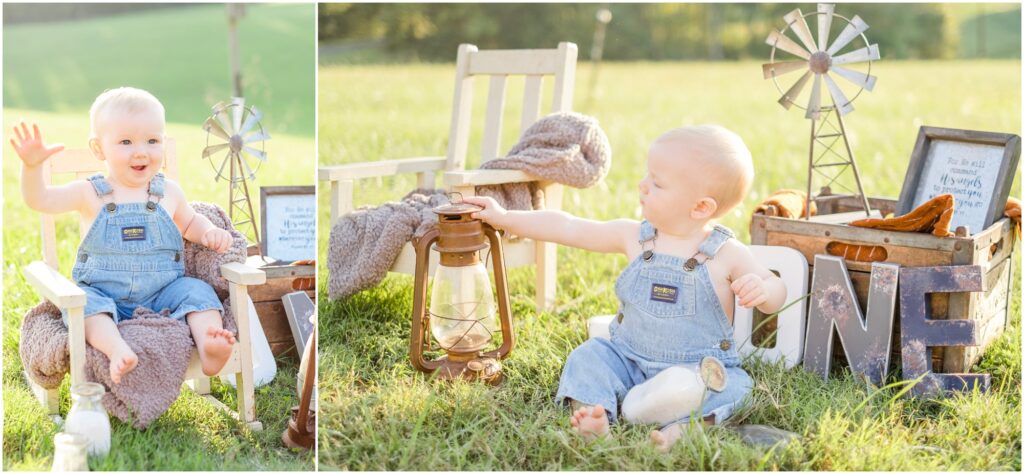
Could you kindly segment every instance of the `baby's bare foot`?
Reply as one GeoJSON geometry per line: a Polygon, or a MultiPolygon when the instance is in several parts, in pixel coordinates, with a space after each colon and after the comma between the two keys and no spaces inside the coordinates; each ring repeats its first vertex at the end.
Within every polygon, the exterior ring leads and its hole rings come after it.
{"type": "Polygon", "coordinates": [[[124,376],[133,370],[137,366],[138,360],[138,356],[124,343],[122,347],[115,349],[109,356],[110,363],[109,368],[111,380],[116,384],[119,384],[124,376]]]}
{"type": "Polygon", "coordinates": [[[207,336],[202,346],[199,350],[203,373],[208,376],[216,375],[226,364],[236,340],[232,333],[224,329],[211,327],[207,329],[207,336]]]}
{"type": "Polygon", "coordinates": [[[609,422],[604,408],[600,405],[594,406],[585,406],[578,409],[571,415],[570,422],[576,432],[586,440],[590,440],[607,435],[609,431],[609,422]]]}
{"type": "Polygon", "coordinates": [[[681,429],[679,424],[674,424],[659,430],[653,430],[650,434],[651,441],[655,448],[663,452],[667,451],[677,442],[681,435],[681,429]]]}

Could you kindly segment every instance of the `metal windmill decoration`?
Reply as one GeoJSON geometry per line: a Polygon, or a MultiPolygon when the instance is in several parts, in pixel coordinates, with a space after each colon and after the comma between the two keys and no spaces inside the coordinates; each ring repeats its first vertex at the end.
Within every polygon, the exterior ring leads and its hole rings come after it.
{"type": "Polygon", "coordinates": [[[202,157],[208,160],[216,173],[216,180],[226,179],[229,184],[229,218],[237,228],[249,224],[257,248],[259,248],[260,238],[247,183],[248,180],[255,180],[255,176],[261,164],[267,160],[265,141],[271,138],[260,123],[263,114],[254,107],[246,106],[243,98],[236,97],[229,103],[219,103],[212,108],[212,114],[204,123],[203,128],[207,133],[207,144],[202,153],[202,157]]]}
{"type": "Polygon", "coordinates": [[[812,185],[814,174],[818,173],[828,180],[826,187],[838,184],[837,180],[847,168],[852,168],[857,188],[856,194],[860,196],[865,211],[870,217],[870,209],[847,136],[842,117],[854,110],[852,103],[864,90],[872,91],[877,79],[870,75],[871,63],[880,59],[878,45],[869,43],[864,33],[869,27],[858,15],[850,19],[835,13],[833,4],[817,4],[817,11],[804,14],[798,8],[783,16],[787,24],[781,31],[773,29],[766,41],[772,48],[769,62],[762,65],[764,78],[771,79],[782,96],[778,101],[784,108],[789,109],[793,106],[806,111],[805,115],[811,122],[811,133],[807,190],[807,209],[812,201],[812,185]],[[782,75],[796,71],[806,71],[784,92],[777,79],[782,75]],[[843,31],[829,44],[830,30],[835,19],[846,23],[843,31]],[[799,96],[813,76],[813,81],[805,107],[798,103],[799,96]],[[801,58],[794,61],[776,61],[777,49],[801,58]],[[859,37],[864,47],[842,54],[837,54],[859,37]],[[817,41],[813,37],[806,19],[812,16],[816,17],[817,41]],[[822,81],[827,88],[832,105],[824,105],[822,99],[822,81]],[[845,92],[833,78],[833,74],[847,81],[849,90],[845,92]],[[792,31],[803,46],[786,36],[786,31],[792,31]],[[865,71],[850,69],[848,65],[859,64],[865,71]],[[845,151],[834,149],[841,140],[845,151]]]}

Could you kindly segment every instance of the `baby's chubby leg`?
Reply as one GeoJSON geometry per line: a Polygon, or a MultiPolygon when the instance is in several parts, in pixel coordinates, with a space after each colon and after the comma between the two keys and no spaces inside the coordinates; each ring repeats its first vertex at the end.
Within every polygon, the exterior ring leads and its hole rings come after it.
{"type": "Polygon", "coordinates": [[[663,425],[683,418],[700,409],[709,390],[716,392],[722,391],[727,385],[726,369],[720,361],[713,357],[705,357],[698,365],[676,365],[665,369],[630,390],[625,397],[622,404],[622,415],[629,423],[652,423],[663,425]]]}
{"type": "Polygon", "coordinates": [[[119,384],[124,376],[135,368],[138,362],[138,357],[122,337],[111,315],[107,313],[98,313],[85,318],[85,338],[87,343],[107,356],[110,362],[110,375],[113,382],[119,384]]]}
{"type": "Polygon", "coordinates": [[[220,310],[205,310],[190,313],[186,315],[186,319],[199,352],[203,373],[208,376],[216,375],[225,365],[231,353],[236,340],[232,333],[224,329],[220,310]]]}

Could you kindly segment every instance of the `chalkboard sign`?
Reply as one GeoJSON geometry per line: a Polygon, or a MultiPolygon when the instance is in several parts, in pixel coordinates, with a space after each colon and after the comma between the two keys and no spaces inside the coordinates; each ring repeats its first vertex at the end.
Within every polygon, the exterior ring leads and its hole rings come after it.
{"type": "Polygon", "coordinates": [[[315,223],[316,213],[315,186],[271,186],[260,188],[262,247],[263,254],[283,262],[316,258],[316,227],[315,223]]]}
{"type": "Polygon", "coordinates": [[[896,209],[896,215],[903,215],[937,195],[949,193],[954,196],[955,210],[950,229],[966,226],[971,233],[981,232],[1002,216],[1020,155],[1020,137],[1016,135],[930,127],[921,127],[896,209]]]}

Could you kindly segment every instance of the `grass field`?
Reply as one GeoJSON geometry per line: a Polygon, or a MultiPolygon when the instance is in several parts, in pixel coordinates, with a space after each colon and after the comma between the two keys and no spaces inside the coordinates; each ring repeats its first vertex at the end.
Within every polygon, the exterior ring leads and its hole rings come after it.
{"type": "MultiPolygon", "coordinates": [[[[533,269],[511,270],[510,287],[518,346],[504,365],[509,379],[498,389],[468,384],[446,385],[427,381],[412,368],[407,357],[412,278],[391,274],[381,286],[333,303],[326,298],[326,272],[320,267],[320,465],[322,469],[423,470],[1013,470],[1021,469],[1020,280],[1013,291],[1010,325],[973,371],[993,373],[993,390],[933,401],[897,398],[898,388],[868,388],[841,369],[827,384],[797,368],[789,371],[752,361],[745,363],[755,380],[754,407],[735,416],[734,422],[764,423],[799,433],[803,439],[781,451],[767,452],[744,445],[728,428],[696,428],[668,454],[658,454],[646,445],[649,427],[617,426],[612,439],[587,445],[570,434],[566,411],[551,403],[565,356],[585,339],[586,318],[616,311],[613,281],[627,263],[624,258],[559,247],[558,294],[555,311],[536,314],[533,308],[533,269]]],[[[574,109],[598,117],[614,149],[613,167],[605,181],[587,190],[566,189],[563,208],[572,213],[592,218],[639,217],[636,184],[645,171],[646,145],[671,126],[716,122],[742,134],[754,156],[757,176],[752,191],[741,207],[721,220],[747,242],[750,209],[775,189],[806,186],[808,123],[799,111],[785,111],[774,102],[780,94],[761,76],[757,63],[636,63],[603,65],[593,94],[588,90],[594,71],[584,62],[577,71],[574,109]]],[[[845,119],[868,195],[898,197],[919,125],[1021,133],[1021,62],[880,62],[872,66],[879,85],[856,100],[857,111],[845,119]]],[[[320,72],[320,163],[329,164],[445,154],[454,73],[452,64],[324,67],[320,72]]],[[[415,186],[412,177],[363,181],[356,187],[357,205],[396,200],[415,186]]],[[[329,230],[327,188],[320,188],[320,255],[325,255],[329,230]]],[[[517,124],[519,96],[510,91],[508,123],[517,124]]],[[[486,84],[478,85],[475,118],[482,114],[486,84]]],[[[510,147],[519,131],[512,125],[504,133],[503,149],[510,147]]],[[[479,129],[469,150],[479,145],[479,129]]],[[[1019,177],[1012,194],[1020,196],[1019,177]]]]}
{"type": "MultiPolygon", "coordinates": [[[[89,130],[88,108],[96,94],[108,87],[129,84],[150,89],[165,103],[168,120],[167,135],[177,140],[181,184],[190,200],[213,202],[227,208],[226,182],[214,183],[214,169],[200,157],[207,137],[200,127],[213,103],[229,98],[223,7],[205,5],[79,22],[5,27],[4,129],[23,119],[40,123],[48,143],[62,142],[71,148],[85,148],[89,130]],[[147,54],[157,47],[166,67],[156,71],[147,54]],[[112,41],[112,35],[133,40],[112,41]],[[44,50],[50,61],[37,58],[44,50]],[[121,56],[110,48],[120,46],[121,56]],[[65,65],[64,72],[52,65],[65,65]]],[[[104,459],[91,461],[91,470],[248,470],[314,470],[316,457],[310,452],[295,452],[283,447],[280,437],[290,415],[289,408],[299,403],[295,390],[296,363],[281,357],[275,381],[256,390],[256,414],[266,429],[257,433],[241,428],[235,421],[187,389],[161,418],[142,432],[113,419],[112,453],[104,459]]],[[[256,186],[312,184],[315,158],[314,131],[312,5],[251,6],[240,28],[249,100],[267,113],[262,123],[274,138],[265,143],[269,159],[257,174],[256,186]]],[[[7,143],[3,144],[4,239],[3,378],[4,423],[3,469],[47,471],[52,461],[53,435],[59,430],[32,396],[24,380],[18,348],[22,315],[41,298],[26,282],[20,270],[30,262],[41,259],[38,213],[26,207],[20,193],[20,162],[7,143]]],[[[76,215],[58,217],[58,252],[63,273],[70,275],[71,261],[79,241],[76,215]]],[[[214,394],[229,406],[235,406],[234,388],[214,381],[214,394]]],[[[70,405],[67,380],[61,388],[61,403],[65,413],[70,405]]],[[[252,188],[258,214],[259,190],[252,188]]]]}
{"type": "MultiPolygon", "coordinates": [[[[227,23],[224,5],[181,5],[173,8],[68,22],[4,25],[4,67],[3,94],[5,106],[59,112],[87,112],[94,98],[105,89],[125,85],[145,88],[164,101],[169,122],[201,124],[215,103],[229,98],[232,92],[229,71],[227,23]]],[[[277,132],[314,137],[315,63],[315,5],[249,5],[238,27],[244,96],[265,113],[264,125],[277,132]]]]}

